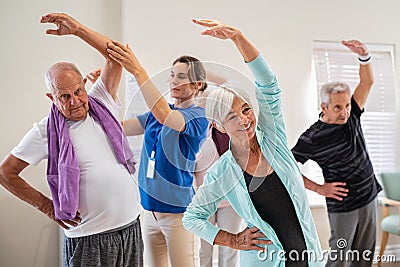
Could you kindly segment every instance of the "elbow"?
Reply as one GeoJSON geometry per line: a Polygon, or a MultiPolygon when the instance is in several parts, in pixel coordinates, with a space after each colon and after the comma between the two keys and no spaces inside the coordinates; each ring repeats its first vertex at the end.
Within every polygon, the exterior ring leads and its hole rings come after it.
{"type": "Polygon", "coordinates": [[[5,187],[6,187],[7,184],[9,184],[9,180],[8,176],[9,177],[7,169],[3,161],[0,165],[0,184],[5,187]]]}
{"type": "Polygon", "coordinates": [[[168,119],[172,112],[172,110],[170,109],[167,110],[159,109],[155,107],[151,111],[153,115],[160,124],[165,125],[168,119]]]}
{"type": "Polygon", "coordinates": [[[374,77],[370,77],[369,81],[367,82],[369,82],[369,86],[372,87],[375,81],[374,82],[374,77]]]}
{"type": "Polygon", "coordinates": [[[190,220],[187,212],[188,211],[184,212],[182,219],[182,223],[185,229],[189,231],[190,231],[190,226],[189,222],[190,220]]]}
{"type": "Polygon", "coordinates": [[[192,215],[190,210],[188,211],[189,210],[185,211],[183,215],[182,220],[183,227],[187,230],[191,232],[193,232],[193,229],[195,224],[196,218],[193,216],[192,215]]]}

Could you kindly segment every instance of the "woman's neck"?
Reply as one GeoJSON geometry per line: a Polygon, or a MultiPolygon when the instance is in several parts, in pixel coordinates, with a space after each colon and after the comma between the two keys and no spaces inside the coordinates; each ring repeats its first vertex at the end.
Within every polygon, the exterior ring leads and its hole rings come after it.
{"type": "Polygon", "coordinates": [[[189,98],[191,99],[175,99],[174,104],[175,107],[180,108],[187,108],[193,105],[194,103],[194,98],[189,98]]]}
{"type": "Polygon", "coordinates": [[[250,140],[241,141],[239,140],[232,140],[232,153],[235,158],[237,157],[240,158],[244,157],[249,158],[250,153],[251,154],[258,154],[258,156],[261,152],[260,147],[258,143],[257,139],[255,136],[250,140]]]}
{"type": "Polygon", "coordinates": [[[273,170],[262,153],[260,145],[259,145],[256,137],[255,137],[245,143],[235,143],[233,140],[231,148],[232,154],[236,161],[243,170],[252,175],[256,177],[263,177],[269,175],[273,170]]]}

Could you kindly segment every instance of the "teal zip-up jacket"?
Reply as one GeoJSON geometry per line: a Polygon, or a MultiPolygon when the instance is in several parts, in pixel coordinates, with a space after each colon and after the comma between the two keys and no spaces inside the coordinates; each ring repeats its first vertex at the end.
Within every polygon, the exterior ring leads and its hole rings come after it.
{"type": "MultiPolygon", "coordinates": [[[[257,58],[247,64],[255,77],[256,97],[259,107],[259,114],[257,119],[256,136],[263,154],[284,184],[291,198],[304,235],[306,243],[309,266],[324,266],[323,255],[308,203],[302,176],[298,166],[288,146],[284,121],[281,106],[281,92],[275,75],[261,54],[257,58]]],[[[209,222],[208,219],[217,209],[219,202],[224,199],[228,201],[236,212],[242,217],[249,228],[255,226],[260,229],[273,244],[268,245],[265,254],[254,250],[240,251],[240,266],[286,266],[282,254],[283,248],[272,227],[259,216],[252,202],[247,189],[242,169],[237,163],[229,149],[218,161],[213,164],[206,174],[203,185],[198,190],[183,216],[183,226],[213,245],[216,236],[220,229],[209,222]]]]}

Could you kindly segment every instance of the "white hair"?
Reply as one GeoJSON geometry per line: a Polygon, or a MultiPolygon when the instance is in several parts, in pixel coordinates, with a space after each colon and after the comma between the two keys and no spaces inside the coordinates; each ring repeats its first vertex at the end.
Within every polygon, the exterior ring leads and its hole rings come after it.
{"type": "Polygon", "coordinates": [[[207,119],[212,123],[214,123],[218,126],[222,126],[222,123],[227,115],[231,110],[233,101],[235,96],[238,97],[251,106],[256,118],[258,117],[258,113],[259,109],[258,104],[255,97],[255,91],[253,87],[251,90],[245,90],[237,88],[227,85],[221,85],[218,89],[214,90],[208,95],[206,100],[205,111],[207,119]]]}
{"type": "Polygon", "coordinates": [[[55,81],[56,78],[62,71],[69,70],[75,71],[83,80],[83,77],[81,73],[77,67],[72,63],[68,62],[59,62],[54,64],[48,69],[48,70],[45,76],[45,81],[47,89],[51,94],[55,94],[56,93],[58,89],[56,88],[55,81]]]}
{"type": "Polygon", "coordinates": [[[348,84],[343,82],[330,82],[323,85],[320,90],[320,100],[321,104],[324,103],[325,105],[329,105],[330,103],[330,95],[332,94],[344,92],[348,92],[349,94],[351,93],[350,88],[348,84]]]}

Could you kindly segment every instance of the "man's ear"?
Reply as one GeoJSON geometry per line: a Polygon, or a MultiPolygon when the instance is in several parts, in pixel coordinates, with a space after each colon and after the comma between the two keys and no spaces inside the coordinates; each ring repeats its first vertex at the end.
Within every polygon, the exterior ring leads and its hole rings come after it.
{"type": "Polygon", "coordinates": [[[84,86],[86,84],[87,80],[86,76],[83,80],[84,86]]]}
{"type": "Polygon", "coordinates": [[[324,111],[327,109],[327,105],[325,103],[321,103],[320,107],[321,105],[321,110],[324,111]]]}
{"type": "Polygon", "coordinates": [[[53,102],[54,102],[54,98],[52,94],[50,93],[46,93],[45,95],[53,102]]]}

